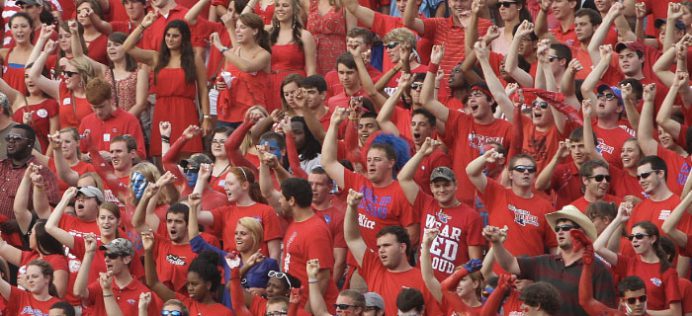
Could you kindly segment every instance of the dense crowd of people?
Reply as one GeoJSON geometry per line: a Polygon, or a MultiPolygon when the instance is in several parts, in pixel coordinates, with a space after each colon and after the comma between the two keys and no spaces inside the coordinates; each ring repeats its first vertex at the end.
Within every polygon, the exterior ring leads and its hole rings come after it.
{"type": "Polygon", "coordinates": [[[237,315],[400,315],[692,315],[691,257],[692,151],[692,2],[636,0],[4,0],[2,10],[4,29],[0,96],[0,315],[237,315]]]}

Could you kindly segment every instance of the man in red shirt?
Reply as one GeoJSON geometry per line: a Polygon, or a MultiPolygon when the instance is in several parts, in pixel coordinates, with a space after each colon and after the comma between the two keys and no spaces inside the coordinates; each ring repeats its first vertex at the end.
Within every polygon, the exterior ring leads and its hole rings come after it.
{"type": "Polygon", "coordinates": [[[580,7],[581,1],[575,0],[541,0],[540,5],[540,10],[536,18],[536,25],[535,30],[540,39],[549,30],[554,38],[560,43],[570,46],[577,45],[578,43],[577,35],[575,31],[575,13],[580,7]],[[549,28],[548,23],[548,9],[551,15],[557,20],[557,24],[554,28],[549,28]]]}
{"type": "Polygon", "coordinates": [[[584,193],[583,196],[570,203],[586,214],[586,210],[590,204],[599,201],[611,202],[618,205],[622,202],[622,198],[608,194],[610,188],[611,178],[608,164],[602,160],[590,160],[582,164],[579,172],[581,179],[584,193]]]}
{"type": "Polygon", "coordinates": [[[333,247],[334,262],[333,273],[333,278],[336,283],[342,277],[345,270],[345,264],[347,249],[343,234],[343,227],[344,214],[343,210],[335,205],[334,200],[339,198],[332,195],[333,183],[323,168],[318,166],[313,168],[308,175],[308,181],[312,190],[312,209],[325,220],[330,230],[334,242],[333,247]]]}
{"type": "Polygon", "coordinates": [[[481,216],[473,209],[467,205],[462,204],[456,197],[457,185],[456,177],[451,169],[447,167],[438,167],[433,170],[429,178],[429,186],[432,191],[432,195],[424,193],[413,180],[414,173],[423,159],[431,154],[434,149],[434,141],[428,138],[417,153],[411,158],[398,174],[398,181],[410,204],[421,213],[420,221],[424,225],[423,229],[436,229],[440,232],[430,246],[432,265],[436,278],[441,282],[455,271],[456,267],[472,259],[481,259],[484,242],[481,234],[482,226],[481,216]]]}
{"type": "Polygon", "coordinates": [[[359,205],[363,202],[364,194],[351,189],[347,201],[348,205],[344,222],[344,235],[350,251],[361,268],[361,273],[367,284],[369,290],[380,294],[385,302],[385,315],[397,315],[396,299],[400,290],[404,287],[421,289],[425,297],[426,315],[443,315],[436,301],[426,287],[419,269],[410,265],[407,256],[411,243],[407,233],[401,226],[387,226],[377,232],[377,253],[369,248],[361,235],[360,230],[356,223],[359,205]]]}
{"type": "MultiPolygon", "coordinates": [[[[349,96],[360,90],[360,80],[358,80],[358,75],[355,64],[351,62],[347,64],[348,68],[353,72],[348,72],[351,76],[345,80],[344,72],[339,70],[340,60],[344,60],[340,56],[336,61],[336,69],[330,71],[326,73],[324,78],[327,83],[327,93],[328,99],[339,94],[345,93],[349,96]],[[357,89],[352,85],[358,82],[357,89]]],[[[377,81],[382,73],[370,64],[370,53],[374,39],[374,34],[370,30],[360,27],[356,27],[349,31],[346,38],[348,51],[359,51],[364,53],[362,59],[365,63],[368,74],[374,81],[377,81]]]]}
{"type": "MultiPolygon", "coordinates": [[[[329,228],[322,218],[316,215],[311,207],[312,199],[312,191],[307,180],[296,178],[288,178],[281,183],[281,192],[279,200],[281,213],[291,217],[293,221],[288,227],[284,236],[284,243],[282,261],[282,271],[291,274],[300,280],[302,285],[317,282],[326,302],[331,306],[336,300],[338,291],[332,278],[331,269],[334,263],[334,258],[332,254],[333,242],[329,228]],[[308,279],[306,268],[309,259],[319,259],[321,265],[316,280],[308,279]]],[[[301,306],[304,306],[309,295],[303,295],[301,301],[301,306]]],[[[334,312],[334,308],[330,308],[330,312],[334,312]]]]}
{"type": "MultiPolygon", "coordinates": [[[[333,91],[334,95],[327,100],[327,106],[331,109],[338,107],[347,107],[350,103],[351,98],[359,96],[361,97],[365,96],[364,90],[363,90],[354,58],[360,58],[360,56],[354,57],[351,53],[347,52],[339,56],[336,61],[336,71],[340,88],[333,91]]],[[[329,80],[329,75],[325,79],[329,80]]]]}
{"type": "MultiPolygon", "coordinates": [[[[509,148],[512,126],[508,121],[496,119],[493,115],[493,108],[497,105],[485,84],[477,84],[472,86],[470,95],[466,104],[471,110],[471,115],[451,110],[438,101],[431,95],[421,95],[421,102],[425,108],[433,114],[437,119],[445,124],[445,130],[442,134],[442,140],[448,148],[453,160],[452,168],[459,176],[459,183],[457,197],[464,203],[474,206],[475,191],[467,189],[472,187],[464,171],[469,162],[478,157],[483,146],[491,142],[499,143],[505,148],[509,148]]],[[[441,46],[434,46],[431,58],[432,63],[440,62],[443,53],[441,46]]],[[[424,85],[433,84],[436,74],[429,68],[424,85]]]]}
{"type": "Polygon", "coordinates": [[[87,152],[87,144],[89,144],[101,152],[108,150],[110,142],[116,137],[122,135],[130,135],[136,140],[138,149],[137,153],[141,159],[146,158],[144,142],[144,136],[138,118],[126,111],[116,106],[112,101],[112,85],[103,79],[96,78],[88,82],[86,89],[86,97],[92,107],[93,112],[85,117],[81,122],[79,128],[79,133],[88,139],[80,143],[82,152],[87,152]]]}
{"type": "MultiPolygon", "coordinates": [[[[113,279],[113,291],[123,315],[138,315],[138,301],[141,293],[150,291],[144,284],[132,276],[129,266],[134,257],[134,248],[132,242],[124,238],[117,238],[109,243],[99,247],[99,250],[105,251],[105,260],[108,274],[112,275],[113,279]]],[[[87,281],[90,267],[97,250],[97,241],[95,235],[88,235],[84,237],[86,251],[74,287],[74,294],[82,299],[83,304],[91,311],[93,315],[106,315],[107,313],[104,303],[103,296],[104,294],[98,280],[87,286],[87,281]]],[[[148,308],[148,313],[155,316],[158,312],[158,304],[150,304],[148,308]]]]}
{"type": "Polygon", "coordinates": [[[556,250],[557,242],[545,219],[545,215],[554,210],[550,202],[538,196],[533,190],[536,168],[536,164],[530,156],[523,154],[516,155],[510,159],[508,169],[511,187],[507,188],[483,174],[483,170],[487,164],[495,162],[500,156],[495,149],[491,149],[471,162],[466,169],[468,175],[471,182],[477,190],[481,199],[486,206],[489,214],[489,224],[498,227],[508,226],[506,246],[509,251],[517,255],[535,256],[544,254],[546,248],[553,254],[556,250]]]}
{"type": "Polygon", "coordinates": [[[328,108],[326,103],[327,97],[327,84],[324,78],[319,75],[312,75],[305,78],[297,83],[300,87],[298,94],[296,98],[296,103],[304,109],[303,114],[308,127],[318,140],[323,140],[325,133],[329,126],[330,118],[332,109],[328,108]],[[321,125],[322,129],[314,129],[317,124],[321,125]]]}

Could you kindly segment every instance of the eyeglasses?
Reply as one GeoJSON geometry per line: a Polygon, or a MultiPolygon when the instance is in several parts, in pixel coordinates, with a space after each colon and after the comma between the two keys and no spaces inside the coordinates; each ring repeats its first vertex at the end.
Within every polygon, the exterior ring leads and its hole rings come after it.
{"type": "Polygon", "coordinates": [[[643,296],[636,297],[632,297],[626,298],[626,302],[629,304],[634,304],[638,302],[636,301],[643,303],[647,301],[647,296],[645,295],[641,295],[643,296]]]}
{"type": "Polygon", "coordinates": [[[652,173],[656,173],[660,170],[651,170],[653,171],[646,172],[639,174],[636,176],[638,180],[645,179],[647,179],[652,173]]]}
{"type": "Polygon", "coordinates": [[[281,311],[277,311],[267,312],[266,311],[265,316],[283,316],[288,315],[288,312],[283,310],[281,311]]]}
{"type": "Polygon", "coordinates": [[[22,140],[28,140],[29,138],[16,134],[9,134],[5,136],[5,141],[8,142],[16,142],[22,140]]]}
{"type": "Polygon", "coordinates": [[[411,84],[411,88],[414,90],[418,91],[422,90],[423,84],[422,82],[415,82],[411,84]]]}
{"type": "Polygon", "coordinates": [[[631,241],[635,239],[637,240],[641,240],[645,237],[647,237],[651,235],[640,233],[636,233],[638,234],[632,234],[625,237],[631,241]]]}
{"type": "Polygon", "coordinates": [[[551,62],[552,62],[558,59],[559,57],[555,55],[551,55],[548,57],[548,61],[551,62]]]}
{"type": "Polygon", "coordinates": [[[113,260],[121,257],[121,254],[113,253],[107,253],[104,255],[108,258],[113,260]]]}
{"type": "Polygon", "coordinates": [[[547,109],[549,105],[547,102],[543,101],[540,101],[536,100],[532,102],[532,106],[535,107],[541,106],[539,107],[542,109],[547,109]]]}
{"type": "Polygon", "coordinates": [[[161,313],[162,316],[181,316],[184,314],[180,311],[176,310],[162,310],[161,313]]]}
{"type": "Polygon", "coordinates": [[[355,306],[356,305],[342,304],[335,304],[333,305],[336,310],[346,310],[350,308],[355,306]]]}
{"type": "Polygon", "coordinates": [[[392,49],[398,46],[400,44],[397,42],[390,42],[386,44],[384,44],[385,48],[390,49],[392,49]]]}
{"type": "Polygon", "coordinates": [[[604,180],[608,182],[612,181],[611,180],[611,176],[607,175],[595,175],[597,176],[592,176],[588,178],[593,179],[597,182],[603,182],[604,180]]]}
{"type": "Polygon", "coordinates": [[[509,8],[511,5],[516,4],[518,3],[516,2],[498,2],[498,6],[500,7],[509,8]]]}
{"type": "Polygon", "coordinates": [[[70,71],[64,70],[62,72],[63,76],[67,77],[71,77],[80,74],[77,72],[70,71]]]}
{"type": "Polygon", "coordinates": [[[513,166],[512,170],[522,173],[528,172],[529,173],[535,173],[536,171],[536,167],[534,166],[527,166],[519,165],[514,167],[513,166]]]}
{"type": "Polygon", "coordinates": [[[279,271],[277,271],[272,270],[268,272],[268,276],[272,278],[283,279],[285,279],[289,286],[289,288],[292,288],[292,285],[289,278],[287,274],[279,271]]]}
{"type": "Polygon", "coordinates": [[[616,98],[616,96],[615,95],[611,93],[607,93],[603,94],[599,93],[597,96],[598,100],[603,99],[610,101],[616,98]]]}
{"type": "Polygon", "coordinates": [[[579,226],[573,225],[561,225],[559,226],[555,226],[554,231],[557,233],[562,232],[560,231],[568,232],[574,229],[580,228],[579,226]]]}

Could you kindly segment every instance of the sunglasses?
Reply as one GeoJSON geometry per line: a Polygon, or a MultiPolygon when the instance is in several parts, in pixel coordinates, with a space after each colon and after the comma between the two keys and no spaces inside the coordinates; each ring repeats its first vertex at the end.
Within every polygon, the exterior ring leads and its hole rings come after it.
{"type": "Polygon", "coordinates": [[[551,62],[552,62],[558,59],[558,56],[552,55],[548,57],[548,61],[551,62]]]}
{"type": "Polygon", "coordinates": [[[568,232],[574,229],[577,229],[581,227],[574,225],[561,225],[559,226],[555,226],[554,231],[557,233],[562,232],[560,231],[568,232]]]}
{"type": "Polygon", "coordinates": [[[162,316],[181,316],[184,314],[180,311],[176,310],[170,311],[172,310],[162,310],[161,313],[162,316]]]}
{"type": "Polygon", "coordinates": [[[588,178],[593,179],[597,182],[603,182],[604,180],[608,182],[612,181],[611,180],[611,176],[607,175],[595,175],[597,176],[592,176],[588,178]]]}
{"type": "Polygon", "coordinates": [[[498,2],[498,6],[500,7],[509,8],[511,5],[516,4],[518,3],[516,2],[498,2]]]}
{"type": "Polygon", "coordinates": [[[536,167],[534,166],[524,166],[520,165],[512,168],[512,170],[522,173],[528,172],[529,173],[535,173],[536,171],[536,167]]]}
{"type": "Polygon", "coordinates": [[[386,44],[384,44],[385,48],[390,49],[392,49],[398,46],[400,44],[397,42],[390,42],[386,44]]]}
{"type": "Polygon", "coordinates": [[[634,304],[638,302],[636,301],[643,303],[647,301],[647,296],[645,295],[641,295],[643,296],[626,298],[626,302],[629,304],[634,304]]]}
{"type": "Polygon", "coordinates": [[[639,174],[636,176],[638,180],[645,179],[647,179],[651,174],[656,173],[660,170],[651,170],[653,171],[646,172],[639,174]]]}
{"type": "Polygon", "coordinates": [[[6,142],[15,142],[23,140],[28,140],[29,138],[16,134],[9,134],[4,137],[6,142]]]}
{"type": "Polygon", "coordinates": [[[342,304],[333,304],[334,308],[337,310],[346,310],[350,308],[355,306],[356,305],[342,304]]]}
{"type": "Polygon", "coordinates": [[[535,107],[539,107],[539,105],[541,109],[547,109],[549,105],[547,102],[543,101],[540,101],[536,100],[532,102],[532,106],[535,107]]]}
{"type": "Polygon", "coordinates": [[[599,93],[597,96],[598,99],[604,99],[610,101],[615,99],[616,97],[615,95],[611,93],[607,93],[603,94],[599,93]]]}
{"type": "Polygon", "coordinates": [[[272,270],[268,272],[268,276],[272,278],[283,279],[285,279],[289,286],[289,288],[292,288],[292,285],[289,278],[288,278],[287,274],[279,271],[277,271],[272,270]]]}
{"type": "Polygon", "coordinates": [[[647,237],[651,235],[640,233],[636,233],[638,234],[632,234],[625,237],[631,241],[635,239],[637,240],[641,240],[645,237],[647,237]]]}
{"type": "Polygon", "coordinates": [[[411,88],[414,90],[419,91],[422,89],[423,85],[423,83],[421,82],[416,82],[411,84],[411,88]]]}
{"type": "Polygon", "coordinates": [[[65,70],[62,71],[63,76],[67,77],[71,77],[79,74],[78,73],[78,72],[69,71],[65,70]]]}
{"type": "Polygon", "coordinates": [[[115,260],[113,259],[117,259],[121,257],[121,254],[111,253],[106,253],[105,256],[110,259],[115,260]]]}

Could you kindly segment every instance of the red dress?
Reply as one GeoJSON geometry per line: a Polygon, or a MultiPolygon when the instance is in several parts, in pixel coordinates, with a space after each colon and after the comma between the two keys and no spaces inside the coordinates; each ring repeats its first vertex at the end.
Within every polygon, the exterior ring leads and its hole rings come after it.
{"type": "Polygon", "coordinates": [[[63,79],[61,80],[59,86],[59,93],[60,101],[59,114],[60,128],[74,127],[78,128],[82,119],[93,112],[91,106],[86,98],[78,98],[73,95],[72,91],[68,89],[63,79]]]}
{"type": "Polygon", "coordinates": [[[258,1],[253,9],[254,13],[261,17],[265,25],[271,25],[275,9],[275,6],[273,2],[264,9],[261,8],[261,1],[258,1]]]}
{"type": "Polygon", "coordinates": [[[230,63],[226,64],[226,71],[231,72],[232,78],[230,89],[222,90],[219,99],[217,117],[219,121],[228,122],[239,122],[243,121],[245,113],[249,108],[255,105],[259,105],[266,106],[266,101],[268,97],[268,90],[270,89],[269,74],[262,71],[248,73],[240,70],[230,63]]]}
{"type": "Polygon", "coordinates": [[[272,85],[270,98],[266,108],[270,113],[275,109],[280,109],[282,105],[281,102],[281,83],[286,76],[296,73],[305,76],[305,55],[302,47],[295,43],[282,45],[273,45],[272,48],[271,67],[272,71],[271,79],[272,85]]]}
{"type": "MultiPolygon", "coordinates": [[[[182,68],[164,68],[159,71],[156,83],[153,88],[156,95],[156,103],[154,107],[152,126],[158,126],[160,121],[167,121],[171,122],[171,139],[178,139],[186,128],[190,125],[199,125],[199,117],[195,101],[197,90],[195,83],[186,83],[184,71],[182,68]]],[[[161,156],[161,136],[158,128],[152,128],[150,156],[161,156]]],[[[197,136],[187,142],[181,151],[189,153],[202,152],[202,147],[201,136],[197,136]]]]}
{"type": "Polygon", "coordinates": [[[307,30],[313,34],[317,45],[317,72],[324,76],[329,71],[335,68],[336,58],[346,51],[346,22],[343,8],[337,9],[333,6],[325,15],[321,15],[319,11],[319,0],[310,0],[307,26],[307,30]]]}
{"type": "Polygon", "coordinates": [[[5,59],[5,64],[3,68],[3,74],[2,78],[5,80],[8,85],[18,91],[23,95],[27,95],[27,89],[24,76],[25,74],[25,65],[13,63],[9,63],[10,55],[12,52],[13,48],[10,48],[5,59]]]}
{"type": "Polygon", "coordinates": [[[32,123],[31,125],[35,132],[41,146],[42,153],[45,153],[49,145],[47,136],[50,132],[50,119],[57,116],[59,111],[58,103],[53,99],[46,99],[37,104],[23,106],[14,112],[11,118],[16,122],[23,123],[23,113],[33,111],[32,118],[32,123]]]}

